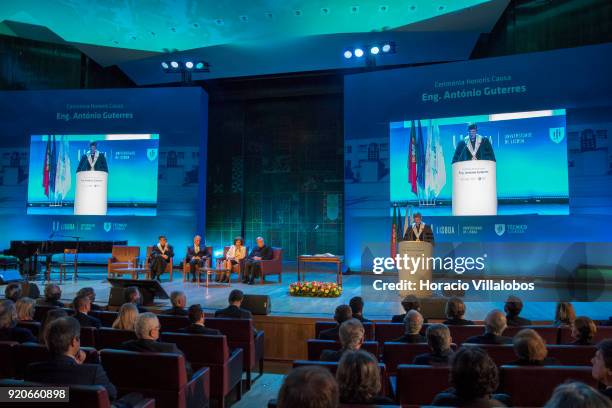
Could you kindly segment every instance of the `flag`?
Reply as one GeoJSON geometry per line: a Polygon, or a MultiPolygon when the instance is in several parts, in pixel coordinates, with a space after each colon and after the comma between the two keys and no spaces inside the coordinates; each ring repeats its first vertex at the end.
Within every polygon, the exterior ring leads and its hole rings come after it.
{"type": "Polygon", "coordinates": [[[404,229],[402,221],[401,211],[401,207],[398,207],[398,221],[396,230],[397,232],[396,234],[398,242],[403,240],[403,231],[404,229]]]}
{"type": "Polygon", "coordinates": [[[56,142],[55,135],[50,135],[51,139],[51,148],[49,164],[49,190],[51,194],[55,191],[56,173],[57,163],[57,159],[56,142]]]}
{"type": "Polygon", "coordinates": [[[49,197],[49,185],[50,167],[49,169],[50,162],[51,148],[50,141],[50,137],[48,137],[47,142],[44,159],[43,168],[42,187],[43,185],[45,196],[49,197]]]}
{"type": "Polygon", "coordinates": [[[416,152],[416,139],[415,124],[412,120],[411,129],[409,142],[408,167],[408,181],[411,186],[411,191],[415,194],[417,194],[417,175],[416,152]]]}
{"type": "Polygon", "coordinates": [[[405,218],[404,222],[403,231],[403,236],[405,236],[409,228],[410,228],[412,216],[410,207],[407,204],[406,209],[405,218]]]}
{"type": "Polygon", "coordinates": [[[397,207],[394,206],[393,209],[392,227],[391,232],[391,257],[394,259],[397,253],[397,219],[398,221],[397,212],[397,207]]]}
{"type": "Polygon", "coordinates": [[[59,147],[55,180],[55,198],[59,197],[63,201],[71,187],[71,165],[69,151],[69,143],[65,136],[61,136],[61,141],[59,147]]]}
{"type": "Polygon", "coordinates": [[[446,183],[446,172],[443,148],[440,141],[440,133],[439,126],[435,124],[432,131],[432,148],[431,152],[432,172],[432,181],[430,184],[433,195],[437,197],[446,183]]]}
{"type": "Polygon", "coordinates": [[[420,120],[418,120],[418,130],[416,146],[416,169],[417,183],[418,187],[421,191],[425,189],[425,151],[425,141],[424,139],[420,120]]]}

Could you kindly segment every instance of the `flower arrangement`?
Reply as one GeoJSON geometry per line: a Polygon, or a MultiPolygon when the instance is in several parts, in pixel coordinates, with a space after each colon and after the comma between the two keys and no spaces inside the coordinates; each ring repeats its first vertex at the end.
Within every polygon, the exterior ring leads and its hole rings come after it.
{"type": "Polygon", "coordinates": [[[324,282],[312,281],[308,282],[295,282],[290,284],[289,289],[289,293],[291,296],[310,297],[340,297],[343,288],[336,283],[330,282],[324,282]]]}

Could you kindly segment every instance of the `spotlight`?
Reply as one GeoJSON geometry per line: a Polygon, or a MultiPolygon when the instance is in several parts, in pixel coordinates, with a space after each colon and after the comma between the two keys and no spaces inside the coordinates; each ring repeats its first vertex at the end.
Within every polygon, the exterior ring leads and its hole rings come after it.
{"type": "Polygon", "coordinates": [[[370,52],[372,55],[376,55],[380,52],[380,48],[377,46],[375,45],[370,48],[370,52]]]}
{"type": "Polygon", "coordinates": [[[391,51],[391,45],[389,43],[385,43],[382,48],[382,50],[384,53],[388,53],[387,52],[391,51]]]}
{"type": "Polygon", "coordinates": [[[201,70],[199,69],[204,69],[204,63],[202,62],[197,62],[196,65],[196,69],[201,70]]]}
{"type": "Polygon", "coordinates": [[[185,63],[185,67],[188,69],[192,69],[194,67],[194,63],[192,61],[188,61],[185,63]]]}
{"type": "Polygon", "coordinates": [[[162,68],[164,69],[168,69],[169,67],[168,63],[164,61],[164,62],[161,63],[162,68]]]}
{"type": "Polygon", "coordinates": [[[170,65],[171,65],[172,68],[177,69],[179,68],[179,63],[176,61],[171,61],[170,65]]]}
{"type": "Polygon", "coordinates": [[[348,50],[344,51],[344,54],[343,54],[346,59],[350,59],[353,55],[354,54],[350,51],[352,50],[348,50]]]}
{"type": "Polygon", "coordinates": [[[358,58],[362,57],[364,55],[364,51],[360,48],[356,48],[354,51],[354,55],[358,58]]]}

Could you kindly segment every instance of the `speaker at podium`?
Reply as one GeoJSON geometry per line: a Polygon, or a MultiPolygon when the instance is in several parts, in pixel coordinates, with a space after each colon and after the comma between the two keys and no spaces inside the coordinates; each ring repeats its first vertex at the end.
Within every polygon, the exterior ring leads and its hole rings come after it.
{"type": "MultiPolygon", "coordinates": [[[[412,291],[408,290],[404,291],[400,291],[401,296],[412,294],[418,297],[428,297],[432,295],[432,290],[420,290],[420,282],[423,280],[432,280],[432,272],[431,265],[428,265],[428,262],[420,262],[418,268],[414,271],[403,268],[399,270],[399,281],[415,282],[414,283],[416,289],[412,291]]],[[[398,253],[402,259],[405,255],[411,258],[423,258],[425,261],[433,255],[433,247],[432,243],[424,241],[400,241],[398,247],[398,253]]]]}

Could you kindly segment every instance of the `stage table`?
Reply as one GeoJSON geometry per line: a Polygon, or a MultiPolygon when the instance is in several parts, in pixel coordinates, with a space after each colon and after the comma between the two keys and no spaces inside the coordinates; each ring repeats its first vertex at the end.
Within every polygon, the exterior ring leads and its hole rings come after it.
{"type": "Polygon", "coordinates": [[[113,274],[117,273],[121,275],[128,273],[132,275],[132,279],[139,279],[139,274],[141,273],[145,275],[146,277],[147,273],[147,269],[143,267],[126,267],[122,268],[117,268],[112,270],[111,274],[113,274]]]}
{"type": "MultiPolygon", "coordinates": [[[[230,278],[227,283],[227,287],[231,287],[231,271],[230,271],[226,269],[221,269],[206,267],[201,267],[203,268],[198,268],[197,279],[197,286],[200,287],[200,280],[201,282],[200,275],[202,274],[206,274],[206,278],[205,287],[208,288],[209,286],[210,276],[217,273],[224,272],[230,272],[230,278]]],[[[226,285],[222,285],[220,281],[218,286],[224,286],[226,285]]]]}
{"type": "Polygon", "coordinates": [[[301,274],[301,263],[335,263],[337,267],[336,279],[339,286],[342,286],[342,267],[343,257],[339,256],[328,256],[306,255],[299,255],[297,261],[297,277],[298,281],[305,280],[305,272],[301,274]]]}

